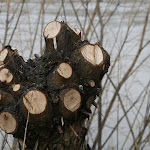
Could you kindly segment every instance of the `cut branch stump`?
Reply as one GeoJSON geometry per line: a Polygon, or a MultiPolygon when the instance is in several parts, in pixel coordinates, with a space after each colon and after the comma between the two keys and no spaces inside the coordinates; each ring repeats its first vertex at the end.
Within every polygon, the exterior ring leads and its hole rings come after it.
{"type": "Polygon", "coordinates": [[[86,150],[86,145],[84,142],[86,134],[85,122],[86,118],[89,118],[91,114],[90,108],[92,104],[97,107],[96,103],[94,101],[101,89],[101,82],[104,75],[108,70],[110,63],[110,58],[108,54],[99,44],[100,43],[92,44],[81,40],[81,30],[73,28],[69,23],[54,21],[49,23],[48,23],[44,30],[44,36],[46,45],[44,53],[40,58],[36,53],[35,55],[35,59],[30,59],[25,62],[22,57],[18,54],[17,49],[13,49],[10,45],[5,46],[5,48],[0,51],[0,128],[9,134],[13,134],[14,137],[19,139],[20,144],[31,150],[35,148],[35,146],[40,150],[48,149],[49,150],[59,149],[64,150],[86,150]],[[26,132],[26,138],[25,143],[21,143],[24,141],[25,134],[26,132]]]}

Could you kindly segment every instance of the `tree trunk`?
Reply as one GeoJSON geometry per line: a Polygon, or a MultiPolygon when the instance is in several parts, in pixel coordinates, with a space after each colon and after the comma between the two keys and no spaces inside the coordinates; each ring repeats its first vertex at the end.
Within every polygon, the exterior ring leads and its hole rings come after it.
{"type": "Polygon", "coordinates": [[[85,150],[90,148],[84,143],[87,132],[85,125],[85,120],[90,117],[91,112],[90,108],[92,104],[96,107],[98,107],[94,101],[96,96],[101,89],[100,84],[104,74],[108,71],[110,58],[108,54],[98,43],[94,45],[80,39],[81,37],[81,32],[79,29],[75,29],[68,23],[53,21],[46,26],[44,30],[44,36],[46,44],[45,53],[40,57],[35,54],[35,59],[29,59],[26,63],[18,53],[16,49],[12,49],[11,46],[7,46],[2,50],[0,52],[0,125],[1,129],[17,138],[21,147],[27,149],[34,150],[32,149],[45,150],[85,150]]]}

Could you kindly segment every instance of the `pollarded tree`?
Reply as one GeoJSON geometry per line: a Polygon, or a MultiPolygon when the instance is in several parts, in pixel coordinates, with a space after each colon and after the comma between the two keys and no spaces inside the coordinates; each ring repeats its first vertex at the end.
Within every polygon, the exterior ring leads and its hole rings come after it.
{"type": "Polygon", "coordinates": [[[93,45],[86,41],[81,41],[81,30],[72,28],[68,23],[53,21],[46,26],[44,30],[44,36],[46,45],[44,54],[40,58],[37,54],[34,59],[29,59],[26,63],[23,59],[17,52],[17,50],[7,46],[0,52],[0,126],[6,133],[13,134],[14,137],[18,139],[23,149],[34,149],[35,147],[40,150],[48,149],[49,150],[84,150],[89,148],[84,142],[87,131],[85,127],[85,119],[90,117],[91,112],[90,108],[92,104],[96,106],[94,101],[97,94],[98,95],[101,89],[101,81],[104,75],[108,70],[110,63],[110,58],[108,54],[98,43],[93,45]]]}

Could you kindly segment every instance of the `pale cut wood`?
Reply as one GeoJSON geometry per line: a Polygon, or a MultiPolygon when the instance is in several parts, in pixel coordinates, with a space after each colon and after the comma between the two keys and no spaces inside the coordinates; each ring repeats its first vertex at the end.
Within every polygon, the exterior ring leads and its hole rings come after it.
{"type": "Polygon", "coordinates": [[[74,28],[76,32],[77,35],[81,36],[81,30],[77,28],[74,28]]]}
{"type": "Polygon", "coordinates": [[[103,62],[104,57],[103,54],[102,49],[97,45],[95,45],[95,61],[96,65],[102,64],[100,63],[103,62]]]}
{"type": "Polygon", "coordinates": [[[99,109],[99,108],[96,102],[94,100],[92,103],[95,107],[99,109]]]}
{"type": "Polygon", "coordinates": [[[76,90],[75,89],[71,89],[69,90],[65,93],[63,101],[64,105],[66,108],[67,109],[71,111],[71,112],[75,112],[81,105],[81,97],[80,93],[76,90]]]}
{"type": "Polygon", "coordinates": [[[58,67],[57,70],[60,75],[65,78],[66,78],[66,79],[71,77],[72,73],[72,68],[69,64],[65,63],[61,63],[58,67]]]}
{"type": "Polygon", "coordinates": [[[61,89],[65,86],[69,84],[70,85],[74,83],[75,80],[76,82],[76,78],[71,66],[67,63],[63,63],[65,62],[58,64],[59,65],[55,67],[52,71],[54,73],[49,73],[49,75],[47,77],[47,85],[52,88],[55,89],[61,89]]]}
{"type": "Polygon", "coordinates": [[[7,68],[2,68],[4,69],[0,69],[0,81],[2,82],[6,82],[7,84],[11,83],[13,79],[13,75],[12,74],[7,68]]]}
{"type": "Polygon", "coordinates": [[[81,53],[86,60],[94,65],[100,65],[103,61],[104,58],[103,53],[100,47],[97,45],[93,46],[95,45],[92,45],[88,44],[90,45],[86,45],[82,47],[81,48],[81,53]]]}
{"type": "Polygon", "coordinates": [[[45,95],[45,94],[38,90],[30,90],[30,91],[26,93],[23,97],[23,103],[28,111],[32,114],[40,114],[45,111],[47,104],[47,99],[45,95]]]}
{"type": "Polygon", "coordinates": [[[93,80],[89,80],[91,81],[88,81],[88,85],[92,87],[96,86],[95,85],[95,82],[93,80]]]}
{"type": "Polygon", "coordinates": [[[54,22],[50,22],[49,25],[48,23],[44,30],[44,37],[48,39],[56,37],[58,33],[59,33],[61,28],[61,24],[57,21],[52,21],[54,22]]]}
{"type": "Polygon", "coordinates": [[[3,68],[5,67],[3,66],[5,66],[3,62],[0,61],[0,69],[3,68]]]}
{"type": "Polygon", "coordinates": [[[1,51],[0,54],[0,62],[3,62],[6,58],[8,54],[8,50],[6,49],[5,49],[1,51]]]}
{"type": "Polygon", "coordinates": [[[67,22],[66,24],[67,24],[69,28],[75,32],[76,34],[80,36],[81,34],[81,30],[73,27],[67,22]]]}
{"type": "Polygon", "coordinates": [[[13,47],[10,48],[13,50],[17,50],[17,48],[13,47]]]}
{"type": "Polygon", "coordinates": [[[11,133],[11,134],[15,132],[17,129],[17,125],[18,127],[17,122],[14,116],[8,112],[4,112],[6,111],[0,113],[0,128],[6,132],[7,133],[11,133]]]}
{"type": "Polygon", "coordinates": [[[21,86],[20,84],[13,84],[12,87],[14,92],[16,92],[20,90],[21,86]]]}

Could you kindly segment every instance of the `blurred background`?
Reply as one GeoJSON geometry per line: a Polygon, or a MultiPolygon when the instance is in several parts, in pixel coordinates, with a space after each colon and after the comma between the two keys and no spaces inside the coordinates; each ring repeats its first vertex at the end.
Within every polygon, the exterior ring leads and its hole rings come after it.
{"type": "MultiPolygon", "coordinates": [[[[150,114],[150,0],[67,0],[0,0],[0,47],[2,50],[4,46],[9,44],[13,47],[17,48],[19,53],[26,60],[30,58],[34,58],[34,54],[42,55],[45,43],[44,41],[43,34],[44,27],[50,22],[54,20],[69,22],[73,27],[80,29],[82,34],[81,37],[83,40],[87,40],[92,43],[100,42],[103,47],[111,55],[111,65],[107,74],[102,81],[102,92],[98,95],[96,101],[98,106],[98,110],[92,106],[92,115],[89,120],[86,121],[86,126],[88,130],[86,141],[90,146],[92,150],[144,150],[150,150],[150,126],[149,122],[150,114]]],[[[0,128],[0,150],[18,150],[18,146],[17,139],[15,139],[10,135],[5,134],[0,128]]]]}

